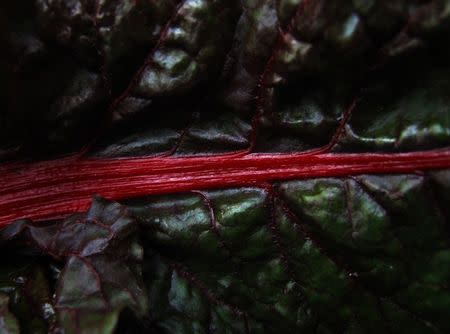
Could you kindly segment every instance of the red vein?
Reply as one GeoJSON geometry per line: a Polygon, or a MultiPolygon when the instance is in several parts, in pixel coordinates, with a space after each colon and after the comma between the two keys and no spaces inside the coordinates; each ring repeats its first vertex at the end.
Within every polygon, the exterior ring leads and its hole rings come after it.
{"type": "Polygon", "coordinates": [[[162,29],[154,47],[150,51],[145,60],[144,63],[138,70],[133,77],[130,84],[120,96],[111,104],[110,109],[111,112],[125,99],[130,96],[141,78],[142,75],[145,70],[151,63],[154,55],[164,42],[166,40],[169,30],[178,16],[181,9],[185,2],[186,1],[181,1],[176,5],[172,14],[167,22],[162,29]]]}
{"type": "Polygon", "coordinates": [[[267,182],[316,177],[331,177],[375,173],[406,173],[421,170],[450,168],[450,149],[390,154],[363,153],[355,154],[335,154],[325,153],[313,155],[305,155],[300,153],[286,154],[277,154],[219,155],[195,157],[154,157],[115,159],[80,159],[69,157],[51,161],[28,164],[13,163],[0,166],[1,185],[0,194],[0,226],[7,224],[16,219],[29,218],[38,220],[59,217],[75,212],[86,210],[90,204],[92,195],[97,193],[107,198],[116,200],[144,195],[173,193],[203,189],[258,185],[267,182]]]}

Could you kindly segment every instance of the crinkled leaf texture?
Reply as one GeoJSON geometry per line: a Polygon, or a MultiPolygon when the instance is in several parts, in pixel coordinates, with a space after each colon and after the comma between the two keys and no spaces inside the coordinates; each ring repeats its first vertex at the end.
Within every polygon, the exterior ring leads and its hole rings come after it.
{"type": "Polygon", "coordinates": [[[21,0],[0,2],[0,161],[0,224],[9,224],[0,231],[0,333],[277,333],[345,334],[378,333],[442,334],[450,332],[450,52],[450,0],[398,0],[384,1],[346,0],[21,0]],[[240,176],[216,178],[211,166],[240,176]],[[5,217],[24,218],[5,223],[5,217]],[[193,156],[204,159],[196,167],[193,156]],[[277,166],[275,156],[285,160],[277,166]]]}
{"type": "MultiPolygon", "coordinates": [[[[274,333],[284,330],[332,333],[339,332],[376,333],[383,332],[444,333],[450,330],[450,324],[446,315],[449,306],[450,260],[448,201],[450,173],[445,171],[421,175],[364,175],[346,178],[326,178],[284,182],[259,188],[241,188],[212,191],[195,191],[185,195],[143,198],[130,200],[121,205],[96,198],[87,214],[70,216],[65,221],[42,225],[19,221],[2,230],[2,240],[20,240],[63,262],[55,287],[54,308],[60,324],[67,333],[112,333],[122,309],[127,308],[135,312],[137,318],[144,316],[142,332],[153,330],[160,333],[274,333]],[[143,250],[134,240],[138,235],[144,246],[145,262],[141,263],[143,250]]],[[[131,320],[119,324],[126,333],[131,320]]]]}
{"type": "Polygon", "coordinates": [[[112,333],[116,325],[121,311],[128,307],[138,315],[143,315],[148,308],[141,274],[142,248],[136,240],[136,221],[128,216],[124,207],[117,203],[111,203],[97,196],[87,214],[75,214],[59,224],[35,225],[27,221],[20,221],[2,230],[1,239],[10,241],[18,238],[57,260],[64,261],[64,266],[58,277],[55,289],[54,306],[59,322],[65,333],[112,333]]]}

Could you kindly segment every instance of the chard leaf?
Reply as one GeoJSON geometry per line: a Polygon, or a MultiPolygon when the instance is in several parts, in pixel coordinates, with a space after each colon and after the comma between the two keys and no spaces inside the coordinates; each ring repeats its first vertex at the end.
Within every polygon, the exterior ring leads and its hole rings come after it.
{"type": "Polygon", "coordinates": [[[450,62],[450,0],[402,0],[380,1],[352,0],[20,0],[0,2],[0,209],[0,333],[126,333],[249,333],[441,334],[450,332],[450,62]]]}

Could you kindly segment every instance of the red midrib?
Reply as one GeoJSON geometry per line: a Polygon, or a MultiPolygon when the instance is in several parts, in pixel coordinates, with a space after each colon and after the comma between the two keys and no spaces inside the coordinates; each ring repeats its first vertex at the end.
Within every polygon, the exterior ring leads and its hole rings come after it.
{"type": "Polygon", "coordinates": [[[79,159],[74,157],[29,164],[8,164],[0,167],[1,186],[0,193],[0,227],[17,219],[26,218],[38,220],[61,217],[74,212],[83,211],[89,206],[93,194],[99,194],[107,198],[115,200],[145,195],[175,193],[203,189],[257,185],[268,182],[315,177],[329,177],[371,173],[404,173],[435,169],[450,168],[450,149],[394,154],[326,154],[267,154],[217,155],[198,157],[170,157],[107,159],[79,159]]]}

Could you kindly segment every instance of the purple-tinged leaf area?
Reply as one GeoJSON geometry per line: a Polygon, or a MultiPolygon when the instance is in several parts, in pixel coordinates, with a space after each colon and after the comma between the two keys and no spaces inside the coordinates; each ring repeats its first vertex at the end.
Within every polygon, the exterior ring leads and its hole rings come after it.
{"type": "Polygon", "coordinates": [[[56,280],[53,304],[59,323],[64,333],[112,333],[122,310],[128,307],[140,317],[144,315],[147,309],[147,305],[142,278],[142,248],[137,241],[137,226],[135,220],[128,216],[125,208],[119,204],[96,197],[88,213],[73,215],[63,222],[44,225],[36,225],[27,221],[20,221],[2,230],[1,240],[18,240],[35,248],[43,255],[49,256],[58,261],[64,261],[64,265],[56,280]]]}

